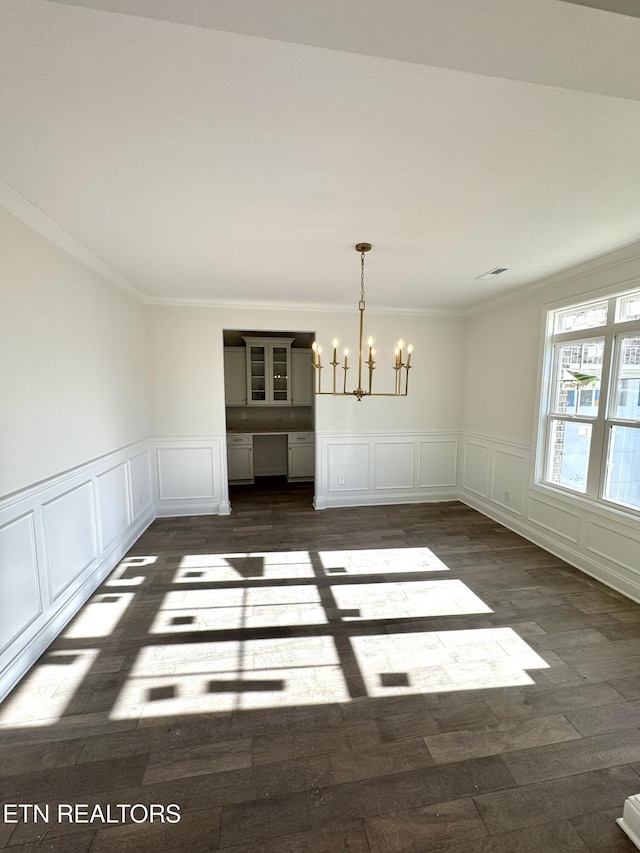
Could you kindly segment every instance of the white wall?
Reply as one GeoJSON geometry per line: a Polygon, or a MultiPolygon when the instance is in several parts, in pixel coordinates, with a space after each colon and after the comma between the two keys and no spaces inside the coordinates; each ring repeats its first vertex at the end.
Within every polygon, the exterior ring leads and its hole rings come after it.
{"type": "Polygon", "coordinates": [[[466,362],[462,371],[461,394],[464,401],[464,430],[471,433],[503,438],[528,445],[531,441],[535,412],[536,385],[539,371],[538,357],[542,296],[538,294],[520,299],[477,314],[468,320],[466,362]]]}
{"type": "Polygon", "coordinates": [[[640,246],[630,247],[539,283],[536,291],[468,317],[467,348],[464,387],[464,435],[462,443],[461,496],[466,502],[619,591],[640,601],[640,535],[637,517],[623,511],[611,510],[578,496],[536,484],[534,473],[544,318],[550,305],[566,298],[577,302],[604,292],[640,287],[640,246]]]}
{"type": "MultiPolygon", "coordinates": [[[[409,394],[406,398],[343,399],[329,396],[316,398],[316,505],[423,500],[454,496],[455,490],[458,434],[462,423],[462,398],[459,390],[464,362],[464,319],[450,316],[380,315],[367,309],[365,334],[375,336],[378,362],[374,376],[374,390],[393,390],[393,348],[398,337],[414,344],[409,394]],[[329,467],[332,457],[342,468],[346,457],[354,480],[340,484],[329,467]],[[444,447],[423,447],[425,441],[445,441],[444,447]],[[402,476],[389,477],[388,467],[404,471],[402,476]],[[442,458],[449,460],[447,472],[442,470],[442,458]],[[353,435],[358,437],[360,447],[354,450],[353,435]]],[[[222,330],[311,331],[323,345],[325,364],[330,360],[329,348],[335,335],[354,352],[357,347],[358,317],[356,308],[349,312],[217,308],[149,305],[151,433],[154,437],[158,513],[228,512],[222,330]],[[180,481],[180,459],[188,461],[180,481]]],[[[330,389],[330,367],[324,371],[323,388],[330,389]]],[[[350,372],[349,387],[356,387],[356,366],[350,372]]]]}
{"type": "Polygon", "coordinates": [[[146,328],[143,305],[107,283],[16,218],[0,210],[0,699],[29,667],[153,518],[148,432],[146,328]]]}
{"type": "Polygon", "coordinates": [[[0,497],[148,436],[149,424],[146,397],[146,353],[144,306],[101,279],[6,211],[0,209],[0,400],[0,497]]]}

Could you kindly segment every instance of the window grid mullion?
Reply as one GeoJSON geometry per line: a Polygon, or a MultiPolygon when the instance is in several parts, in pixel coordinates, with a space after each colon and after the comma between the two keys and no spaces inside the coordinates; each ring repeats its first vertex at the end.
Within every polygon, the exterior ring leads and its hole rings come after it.
{"type": "MultiPolygon", "coordinates": [[[[616,311],[620,299],[633,291],[615,294],[607,299],[606,324],[594,327],[555,333],[557,310],[548,312],[547,328],[550,333],[547,339],[546,376],[543,380],[544,398],[544,434],[537,448],[544,453],[540,465],[536,465],[537,476],[550,485],[614,506],[623,506],[638,514],[637,498],[633,495],[630,504],[606,497],[610,492],[611,460],[614,427],[640,429],[640,420],[615,417],[621,360],[622,337],[640,335],[640,317],[627,321],[618,321],[616,311]],[[587,344],[603,341],[599,398],[599,404],[594,414],[577,414],[580,408],[596,407],[595,397],[585,403],[580,383],[576,384],[574,413],[554,411],[569,406],[569,399],[562,397],[562,348],[587,344]],[[588,425],[591,432],[588,454],[582,457],[585,469],[584,491],[572,487],[566,477],[571,474],[572,468],[565,469],[564,428],[559,432],[558,423],[567,425],[567,435],[576,433],[569,425],[588,425]],[[556,469],[558,463],[562,466],[560,475],[556,469]],[[561,456],[556,460],[559,445],[561,456]]],[[[588,369],[588,359],[583,372],[596,373],[588,369]]],[[[580,368],[586,359],[581,352],[580,368]]],[[[578,305],[576,311],[584,307],[578,305]]]]}
{"type": "MultiPolygon", "coordinates": [[[[608,412],[609,391],[613,361],[613,351],[614,337],[613,332],[609,327],[604,339],[604,348],[600,386],[600,402],[592,433],[589,457],[586,494],[596,498],[603,498],[608,452],[608,431],[606,427],[606,416],[608,412]]],[[[609,319],[611,317],[616,305],[609,305],[609,319]]]]}

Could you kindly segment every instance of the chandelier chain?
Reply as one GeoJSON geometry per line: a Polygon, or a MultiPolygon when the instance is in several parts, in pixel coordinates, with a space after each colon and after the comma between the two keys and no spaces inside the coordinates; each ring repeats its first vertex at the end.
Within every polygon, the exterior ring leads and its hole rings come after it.
{"type": "Polygon", "coordinates": [[[365,298],[364,293],[364,269],[365,255],[365,251],[361,251],[361,283],[360,302],[364,302],[365,298]]]}

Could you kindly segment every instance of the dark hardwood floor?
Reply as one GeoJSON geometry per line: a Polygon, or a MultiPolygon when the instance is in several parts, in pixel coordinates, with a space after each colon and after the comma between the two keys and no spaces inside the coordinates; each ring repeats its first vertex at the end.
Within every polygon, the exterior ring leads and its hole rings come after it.
{"type": "Polygon", "coordinates": [[[313,511],[311,486],[268,482],[232,489],[232,516],[157,520],[0,708],[0,804],[40,804],[41,815],[0,822],[0,847],[19,851],[234,853],[518,853],[636,850],[615,822],[627,796],[640,792],[640,607],[459,502],[313,511]],[[168,823],[170,803],[180,807],[180,822],[168,823]]]}

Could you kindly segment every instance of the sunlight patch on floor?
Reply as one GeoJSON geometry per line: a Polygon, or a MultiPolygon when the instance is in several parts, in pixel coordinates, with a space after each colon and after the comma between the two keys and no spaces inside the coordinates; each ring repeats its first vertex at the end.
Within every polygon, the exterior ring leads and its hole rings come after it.
{"type": "Polygon", "coordinates": [[[83,649],[81,650],[55,651],[47,652],[0,707],[0,728],[14,728],[45,725],[57,722],[94,662],[98,655],[98,649],[83,649]]]}
{"type": "Polygon", "coordinates": [[[141,650],[131,675],[110,716],[114,719],[214,712],[228,712],[248,709],[347,701],[349,697],[339,657],[332,639],[328,637],[273,639],[151,647],[141,650]]]}
{"type": "Polygon", "coordinates": [[[182,558],[174,579],[174,583],[209,583],[232,582],[244,579],[256,582],[275,580],[300,579],[314,577],[314,572],[310,556],[307,551],[293,551],[291,552],[244,552],[223,554],[186,555],[182,558]]]}
{"type": "Polygon", "coordinates": [[[347,574],[355,575],[364,574],[380,574],[443,571],[449,571],[448,566],[429,549],[421,548],[403,548],[348,550],[334,550],[318,552],[323,568],[329,575],[338,570],[342,570],[347,574]]]}
{"type": "Polygon", "coordinates": [[[491,688],[534,683],[526,670],[547,668],[548,664],[511,628],[492,628],[466,631],[396,634],[354,637],[351,641],[364,678],[368,696],[383,696],[410,693],[491,688]]]}
{"type": "Polygon", "coordinates": [[[138,586],[143,584],[145,580],[145,574],[137,574],[138,571],[147,569],[155,564],[158,559],[156,556],[127,557],[119,563],[111,573],[105,583],[105,585],[110,587],[127,586],[138,586]]]}
{"type": "Polygon", "coordinates": [[[274,587],[265,586],[244,588],[198,589],[171,592],[167,594],[150,630],[152,634],[179,633],[202,630],[229,630],[245,628],[321,625],[327,622],[326,613],[321,603],[319,591],[314,585],[274,587]]]}
{"type": "Polygon", "coordinates": [[[346,662],[338,645],[331,637],[300,637],[152,647],[142,650],[130,678],[111,715],[113,719],[254,709],[350,701],[347,679],[362,679],[368,696],[377,697],[408,694],[504,687],[534,683],[527,670],[547,668],[546,662],[509,627],[469,631],[381,634],[351,637],[348,641],[354,657],[346,662]]]}
{"type": "Polygon", "coordinates": [[[432,581],[411,581],[387,583],[361,584],[342,584],[333,586],[333,594],[345,621],[430,617],[453,615],[491,613],[491,609],[460,580],[450,579],[443,579],[432,581]]]}
{"type": "Polygon", "coordinates": [[[174,573],[173,558],[126,557],[61,636],[63,643],[89,639],[96,648],[47,652],[1,708],[0,726],[44,725],[60,719],[75,694],[91,696],[91,675],[110,663],[106,648],[118,651],[118,626],[130,607],[132,617],[122,631],[132,630],[135,661],[111,709],[103,713],[116,720],[342,702],[363,696],[380,697],[408,694],[503,687],[533,683],[528,671],[549,666],[512,628],[481,627],[462,630],[437,630],[442,618],[491,613],[491,608],[460,579],[443,575],[425,578],[424,573],[450,571],[427,547],[309,552],[247,552],[182,556],[174,573]],[[146,598],[136,588],[155,576],[156,570],[174,575],[170,589],[149,613],[146,598]],[[152,624],[144,636],[136,637],[135,605],[152,624]]]}
{"type": "Polygon", "coordinates": [[[135,597],[135,593],[116,592],[96,595],[86,604],[63,632],[61,636],[67,639],[113,637],[118,623],[135,597]]]}

